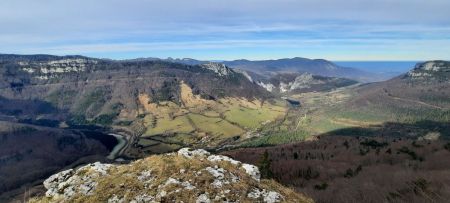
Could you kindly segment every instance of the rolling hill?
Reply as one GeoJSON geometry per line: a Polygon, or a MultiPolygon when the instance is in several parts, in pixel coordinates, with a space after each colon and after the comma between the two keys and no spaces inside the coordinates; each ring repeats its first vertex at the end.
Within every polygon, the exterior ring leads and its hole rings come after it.
{"type": "Polygon", "coordinates": [[[450,121],[450,90],[450,63],[443,61],[428,61],[430,62],[419,63],[409,72],[400,76],[384,82],[365,85],[357,89],[354,97],[348,102],[346,106],[360,112],[373,112],[378,111],[377,115],[390,117],[392,121],[418,121],[422,120],[443,121],[450,121]]]}

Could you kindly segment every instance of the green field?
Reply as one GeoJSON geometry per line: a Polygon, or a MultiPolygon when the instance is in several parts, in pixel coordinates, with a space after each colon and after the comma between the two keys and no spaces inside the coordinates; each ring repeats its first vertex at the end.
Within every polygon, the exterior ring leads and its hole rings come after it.
{"type": "MultiPolygon", "coordinates": [[[[225,141],[231,140],[240,136],[239,140],[246,139],[245,135],[249,132],[261,131],[266,126],[272,126],[278,121],[283,119],[287,111],[286,101],[282,100],[265,101],[257,100],[250,100],[243,98],[222,98],[218,100],[206,100],[193,93],[189,86],[181,84],[181,96],[182,104],[178,104],[171,102],[160,102],[152,103],[149,95],[143,94],[139,95],[139,100],[141,107],[138,111],[139,118],[138,127],[145,129],[141,135],[144,138],[149,138],[156,139],[162,142],[192,146],[205,145],[209,145],[213,146],[225,141]]],[[[140,141],[140,145],[144,147],[153,144],[148,141],[140,141]]]]}
{"type": "Polygon", "coordinates": [[[224,120],[220,118],[212,118],[197,114],[190,114],[189,117],[192,121],[199,131],[205,132],[212,135],[216,137],[226,138],[243,134],[244,132],[242,129],[237,126],[233,125],[227,121],[224,120]]]}
{"type": "Polygon", "coordinates": [[[172,119],[168,118],[170,117],[165,117],[156,119],[156,126],[154,127],[149,127],[144,135],[149,136],[161,134],[178,133],[187,133],[191,132],[195,130],[190,124],[188,119],[187,116],[179,116],[172,119]]]}
{"type": "Polygon", "coordinates": [[[260,125],[266,122],[271,122],[284,115],[284,112],[280,111],[275,108],[271,108],[267,107],[267,108],[254,109],[243,107],[234,107],[225,113],[225,118],[231,122],[236,123],[246,128],[251,129],[255,129],[262,126],[260,125]]]}

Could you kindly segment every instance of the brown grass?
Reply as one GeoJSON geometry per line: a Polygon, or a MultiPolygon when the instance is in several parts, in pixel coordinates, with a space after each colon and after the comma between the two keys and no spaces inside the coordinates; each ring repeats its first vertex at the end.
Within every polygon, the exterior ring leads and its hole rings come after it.
{"type": "MultiPolygon", "coordinates": [[[[182,181],[188,181],[197,188],[193,190],[183,190],[180,192],[171,192],[182,187],[178,185],[169,185],[163,189],[169,193],[165,197],[156,201],[171,202],[194,202],[201,193],[218,194],[222,191],[228,190],[232,191],[226,195],[229,200],[243,202],[255,202],[246,196],[253,188],[259,188],[278,192],[285,197],[285,202],[312,202],[312,200],[281,185],[272,180],[263,180],[259,183],[248,176],[243,169],[237,167],[228,162],[212,163],[206,160],[194,159],[189,159],[176,155],[157,155],[136,161],[128,165],[122,165],[112,168],[109,172],[110,175],[95,179],[98,184],[93,195],[85,196],[77,196],[66,202],[105,202],[114,195],[125,198],[125,202],[131,201],[136,195],[145,193],[156,197],[159,186],[164,184],[168,178],[172,178],[182,181]],[[203,169],[207,167],[214,167],[214,165],[224,169],[240,178],[239,182],[227,184],[220,188],[216,188],[209,185],[215,181],[213,176],[203,169]],[[154,179],[147,188],[142,181],[138,181],[137,177],[141,171],[150,171],[154,179]],[[180,173],[180,169],[184,169],[185,173],[180,173]],[[201,170],[201,174],[197,173],[201,170]]],[[[30,202],[54,202],[59,200],[43,198],[35,198],[30,202]]],[[[228,176],[227,172],[224,176],[228,176]]]]}

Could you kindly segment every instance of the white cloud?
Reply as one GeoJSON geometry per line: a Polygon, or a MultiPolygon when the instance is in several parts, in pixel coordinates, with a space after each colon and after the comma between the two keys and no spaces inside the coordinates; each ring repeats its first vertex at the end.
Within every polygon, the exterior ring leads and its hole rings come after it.
{"type": "MultiPolygon", "coordinates": [[[[407,41],[420,46],[412,39],[417,39],[428,42],[439,40],[445,42],[449,41],[450,31],[450,1],[446,0],[275,0],[145,0],[39,0],[1,0],[0,5],[0,52],[14,53],[55,53],[59,54],[80,53],[94,53],[98,54],[111,52],[204,49],[214,49],[240,47],[281,47],[292,48],[308,46],[312,48],[326,47],[328,43],[320,43],[327,40],[345,47],[352,47],[358,44],[376,47],[380,44],[396,43],[396,39],[400,39],[404,48],[407,41]]],[[[432,47],[424,44],[427,50],[432,51],[432,47]]],[[[391,45],[384,51],[395,50],[391,45]]]]}

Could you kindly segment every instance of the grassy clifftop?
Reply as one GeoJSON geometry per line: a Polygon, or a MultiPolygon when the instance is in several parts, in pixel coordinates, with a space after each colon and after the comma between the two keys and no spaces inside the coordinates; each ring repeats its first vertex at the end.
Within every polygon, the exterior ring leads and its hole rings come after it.
{"type": "Polygon", "coordinates": [[[85,166],[75,170],[67,170],[54,175],[47,179],[44,184],[47,189],[46,196],[33,199],[29,202],[219,202],[313,202],[308,198],[271,180],[261,180],[258,168],[252,165],[242,163],[225,156],[217,155],[211,155],[203,150],[191,150],[184,148],[175,153],[153,156],[124,165],[116,165],[96,163],[85,166]]]}

